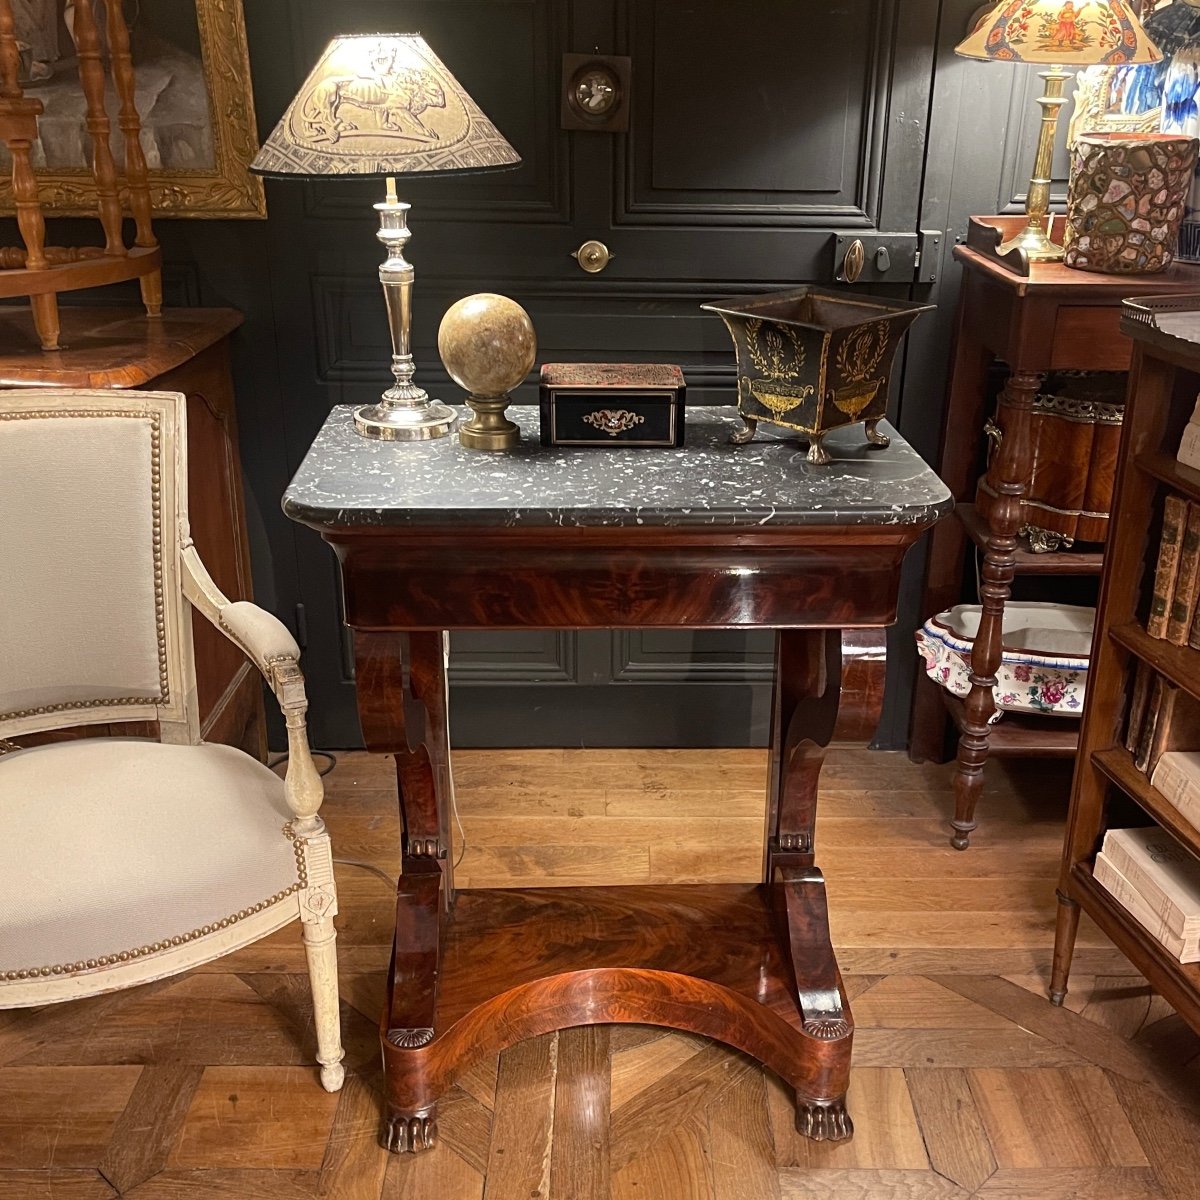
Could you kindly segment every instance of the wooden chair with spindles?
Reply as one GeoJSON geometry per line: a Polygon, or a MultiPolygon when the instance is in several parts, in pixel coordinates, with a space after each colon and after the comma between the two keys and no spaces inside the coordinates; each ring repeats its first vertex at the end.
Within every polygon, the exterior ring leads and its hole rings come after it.
{"type": "Polygon", "coordinates": [[[337,901],[330,841],[319,813],[324,789],[307,745],[305,692],[296,642],[278,619],[248,601],[229,602],[216,587],[191,542],[187,520],[185,398],[176,392],[0,390],[0,881],[0,1010],[70,1000],[171,976],[238,949],[299,920],[309,968],[321,1082],[331,1092],[343,1083],[334,921],[337,901]],[[285,779],[238,749],[201,741],[189,610],[185,600],[230,639],[262,673],[284,712],[290,755],[285,779]],[[94,736],[50,741],[56,733],[114,722],[157,722],[158,740],[94,736]]]}
{"type": "Polygon", "coordinates": [[[120,104],[118,122],[124,137],[125,188],[136,227],[132,248],[125,245],[120,181],[111,146],[111,123],[105,104],[105,75],[101,39],[92,0],[73,0],[72,34],[76,47],[80,83],[86,102],[86,126],[92,148],[92,168],[104,246],[63,247],[46,245],[46,225],[31,157],[43,108],[41,100],[25,96],[20,83],[21,64],[11,0],[0,0],[0,137],[11,154],[13,195],[22,246],[0,247],[0,297],[28,296],[42,349],[60,349],[57,293],[138,279],[147,315],[160,316],[162,303],[161,252],[151,226],[151,202],[146,161],[140,143],[140,122],[135,104],[135,82],[128,31],[119,2],[105,3],[105,27],[113,84],[120,104]]]}

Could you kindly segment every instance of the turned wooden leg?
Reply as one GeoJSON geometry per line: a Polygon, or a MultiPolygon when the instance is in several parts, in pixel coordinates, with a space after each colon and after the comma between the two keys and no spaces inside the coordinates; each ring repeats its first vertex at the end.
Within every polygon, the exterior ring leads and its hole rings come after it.
{"type": "Polygon", "coordinates": [[[881,418],[876,418],[865,421],[865,435],[868,443],[884,448],[890,446],[890,436],[879,433],[877,428],[881,418]]]}
{"type": "Polygon", "coordinates": [[[438,632],[391,633],[359,631],[355,634],[356,676],[360,720],[368,749],[395,755],[402,832],[401,873],[397,889],[396,924],[386,1006],[380,1028],[387,1086],[387,1110],[382,1143],[394,1152],[411,1152],[432,1147],[436,1131],[433,1098],[427,1094],[424,1050],[436,1037],[437,982],[440,964],[441,919],[450,888],[449,767],[445,673],[445,636],[438,632]]]}
{"type": "Polygon", "coordinates": [[[160,317],[162,313],[162,306],[163,294],[161,270],[156,270],[140,277],[139,281],[141,297],[148,317],[160,317]]]}
{"type": "Polygon", "coordinates": [[[1070,969],[1078,930],[1080,911],[1078,903],[1059,889],[1057,893],[1058,905],[1056,923],[1056,933],[1049,998],[1052,1005],[1061,1006],[1065,1000],[1070,969]]]}
{"type": "Polygon", "coordinates": [[[60,338],[61,330],[59,310],[56,293],[47,293],[30,297],[32,317],[42,350],[51,351],[62,349],[60,338]]]}
{"type": "Polygon", "coordinates": [[[981,617],[971,656],[970,691],[965,699],[954,781],[955,805],[951,846],[964,851],[976,826],[974,815],[983,782],[983,772],[989,749],[990,719],[994,712],[994,689],[1002,652],[1003,618],[1014,574],[1018,532],[1022,523],[1022,499],[1026,492],[1030,468],[1030,424],[1033,403],[1044,376],[1025,371],[1009,377],[998,403],[1003,415],[1004,437],[986,475],[996,499],[991,508],[980,582],[981,617]]]}

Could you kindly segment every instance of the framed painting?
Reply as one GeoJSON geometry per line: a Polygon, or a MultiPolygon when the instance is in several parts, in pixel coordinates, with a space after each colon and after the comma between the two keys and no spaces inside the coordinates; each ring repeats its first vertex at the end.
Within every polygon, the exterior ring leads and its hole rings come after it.
{"type": "MultiPolygon", "coordinates": [[[[246,169],[258,146],[242,0],[124,0],[124,11],[130,34],[142,144],[149,168],[149,183],[155,218],[262,218],[267,216],[262,182],[246,169]]],[[[25,95],[42,101],[44,108],[33,158],[44,212],[56,215],[95,215],[96,195],[89,165],[85,110],[72,37],[74,0],[11,0],[25,95]]],[[[0,211],[13,213],[10,160],[0,144],[0,211]]],[[[108,107],[113,126],[112,147],[117,163],[123,162],[122,136],[115,119],[118,103],[109,79],[108,107]]],[[[103,5],[122,0],[93,0],[99,26],[104,28],[103,5]]]]}

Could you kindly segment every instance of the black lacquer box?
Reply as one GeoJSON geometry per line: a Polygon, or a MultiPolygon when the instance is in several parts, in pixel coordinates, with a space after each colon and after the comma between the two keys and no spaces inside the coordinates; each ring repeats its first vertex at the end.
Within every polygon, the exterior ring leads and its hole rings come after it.
{"type": "Polygon", "coordinates": [[[678,447],[684,443],[685,380],[679,367],[665,364],[633,364],[553,363],[542,366],[540,376],[540,424],[542,445],[610,447],[678,447]]]}

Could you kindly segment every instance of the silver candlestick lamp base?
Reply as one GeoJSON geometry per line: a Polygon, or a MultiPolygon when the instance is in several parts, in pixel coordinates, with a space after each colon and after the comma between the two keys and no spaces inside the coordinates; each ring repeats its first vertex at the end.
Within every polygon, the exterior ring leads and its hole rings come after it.
{"type": "Polygon", "coordinates": [[[410,235],[406,219],[410,204],[397,200],[394,179],[388,178],[386,200],[373,206],[380,215],[380,228],[376,236],[387,248],[388,256],[379,269],[379,278],[383,288],[393,351],[391,369],[395,382],[382,395],[379,404],[363,406],[354,412],[355,429],[363,436],[389,440],[426,440],[448,435],[456,420],[457,413],[443,402],[431,400],[426,391],[413,383],[415,366],[411,350],[411,323],[414,270],[402,254],[410,235]]]}

